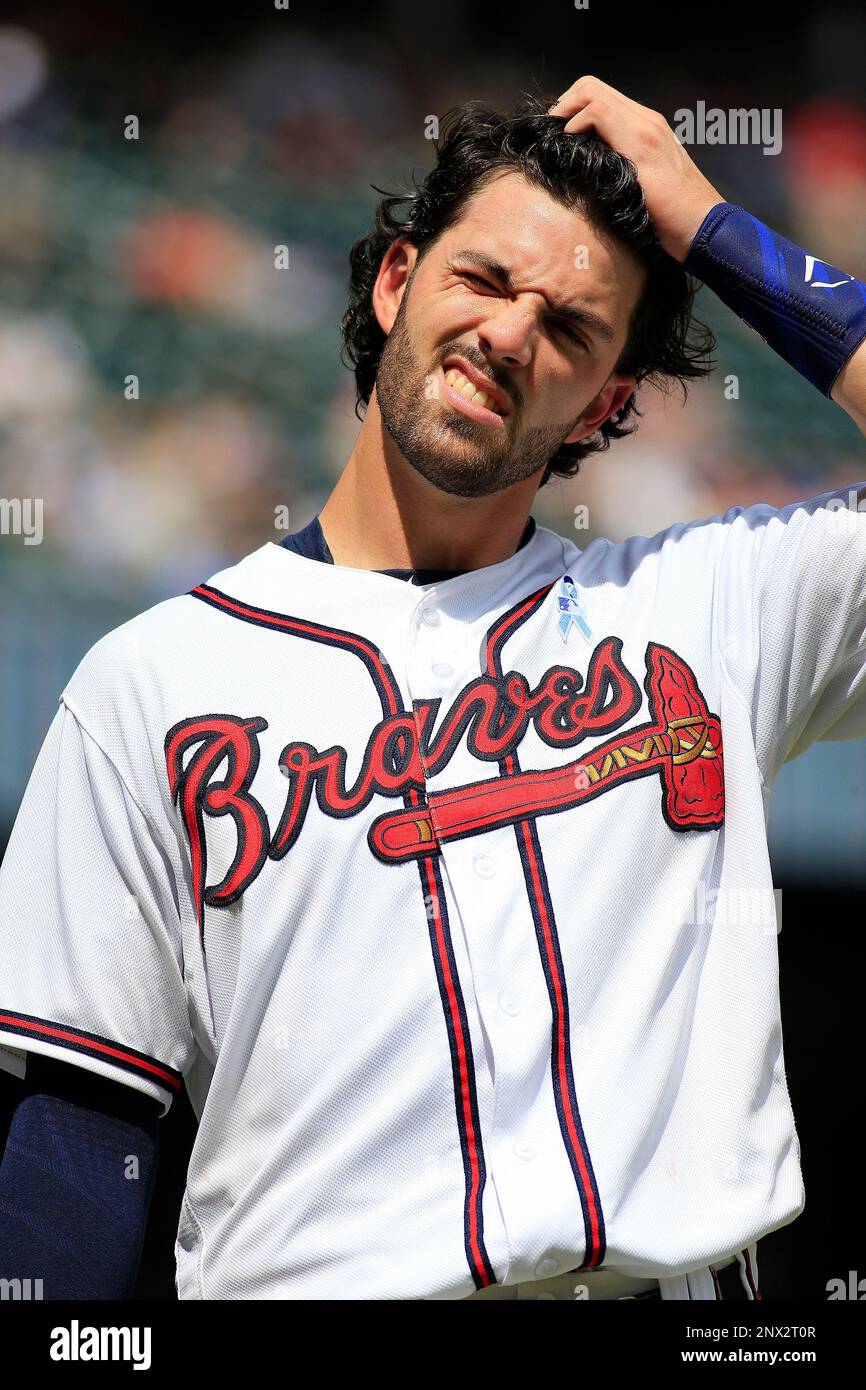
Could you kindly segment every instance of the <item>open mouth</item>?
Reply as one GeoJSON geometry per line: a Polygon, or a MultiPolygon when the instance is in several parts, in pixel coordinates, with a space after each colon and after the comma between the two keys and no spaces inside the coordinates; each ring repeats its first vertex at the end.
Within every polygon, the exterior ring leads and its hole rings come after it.
{"type": "Polygon", "coordinates": [[[474,418],[502,420],[507,412],[493,396],[468,378],[458,366],[446,364],[443,371],[449,400],[460,409],[474,418]]]}

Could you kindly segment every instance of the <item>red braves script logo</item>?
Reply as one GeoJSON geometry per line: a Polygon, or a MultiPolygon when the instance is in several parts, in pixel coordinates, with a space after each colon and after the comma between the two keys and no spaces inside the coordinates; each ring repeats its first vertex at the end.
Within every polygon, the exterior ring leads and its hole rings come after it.
{"type": "Polygon", "coordinates": [[[237,900],[268,859],[281,860],[299,837],[314,790],[321,812],[337,819],[361,813],[375,795],[403,799],[403,808],[381,814],[368,829],[369,848],[382,861],[393,865],[438,853],[443,842],[575,806],[635,778],[660,775],[663,816],[672,830],[711,829],[724,823],[723,743],[719,718],[710,713],[689,665],[668,647],[649,642],[645,659],[649,720],[603,741],[580,758],[550,769],[517,771],[512,757],[531,721],[538,736],[551,747],[573,747],[588,738],[619,731],[641,708],[641,689],[621,660],[621,640],[610,636],[597,644],[585,680],[573,667],[551,667],[533,690],[520,672],[478,677],[460,692],[433,734],[441,700],[415,701],[413,709],[386,716],[370,732],[360,773],[351,787],[346,784],[347,749],[337,743],[321,752],[304,740],[285,745],[278,762],[290,785],[285,807],[272,837],[263,807],[249,790],[261,759],[257,734],[269,726],[263,717],[207,714],[178,721],[165,736],[165,752],[171,791],[189,835],[196,902],[223,907],[237,900]],[[204,816],[232,815],[237,833],[237,854],[221,883],[207,888],[204,816]],[[451,789],[427,792],[427,779],[447,765],[464,733],[469,750],[479,761],[496,764],[499,775],[451,789]],[[215,782],[216,771],[227,761],[226,777],[215,782]]]}

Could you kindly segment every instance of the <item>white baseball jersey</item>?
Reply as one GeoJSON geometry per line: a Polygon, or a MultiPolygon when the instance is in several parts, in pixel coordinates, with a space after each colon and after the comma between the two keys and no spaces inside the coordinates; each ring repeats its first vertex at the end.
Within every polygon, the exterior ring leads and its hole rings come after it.
{"type": "Polygon", "coordinates": [[[32,1048],[113,1078],[170,1104],[184,1082],[199,1120],[176,1239],[180,1299],[461,1299],[486,1286],[603,1269],[665,1281],[721,1263],[798,1215],[805,1204],[797,1135],[786,1083],[778,990],[778,942],[766,832],[771,784],[782,764],[817,740],[866,737],[866,515],[832,510],[850,495],[846,488],[780,509],[761,504],[619,543],[597,538],[583,549],[543,526],[508,560],[422,587],[388,575],[317,562],[269,541],[231,567],[110,632],[87,653],[64,690],[26,791],[0,874],[0,1048],[12,1070],[32,1048]]]}

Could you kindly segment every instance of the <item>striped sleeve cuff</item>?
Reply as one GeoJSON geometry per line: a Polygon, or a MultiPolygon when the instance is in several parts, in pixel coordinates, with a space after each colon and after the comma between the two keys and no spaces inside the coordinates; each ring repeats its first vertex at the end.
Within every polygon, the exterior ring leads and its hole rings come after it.
{"type": "Polygon", "coordinates": [[[138,1089],[160,1101],[164,1117],[183,1084],[183,1074],[161,1061],[129,1046],[73,1026],[0,1007],[0,1066],[21,1077],[25,1074],[20,1054],[34,1051],[57,1057],[138,1089]]]}

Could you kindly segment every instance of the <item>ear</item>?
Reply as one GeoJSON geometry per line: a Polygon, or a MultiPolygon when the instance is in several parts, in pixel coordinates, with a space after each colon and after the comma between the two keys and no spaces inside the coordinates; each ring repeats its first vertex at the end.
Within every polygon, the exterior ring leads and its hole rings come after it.
{"type": "Polygon", "coordinates": [[[418,249],[404,236],[395,239],[388,248],[382,260],[371,298],[378,322],[384,333],[390,333],[404,292],[417,258],[418,249]]]}
{"type": "Polygon", "coordinates": [[[623,407],[636,389],[637,383],[634,376],[613,372],[602,389],[584,410],[571,433],[563,440],[564,444],[576,443],[594,432],[611,416],[623,407]]]}

